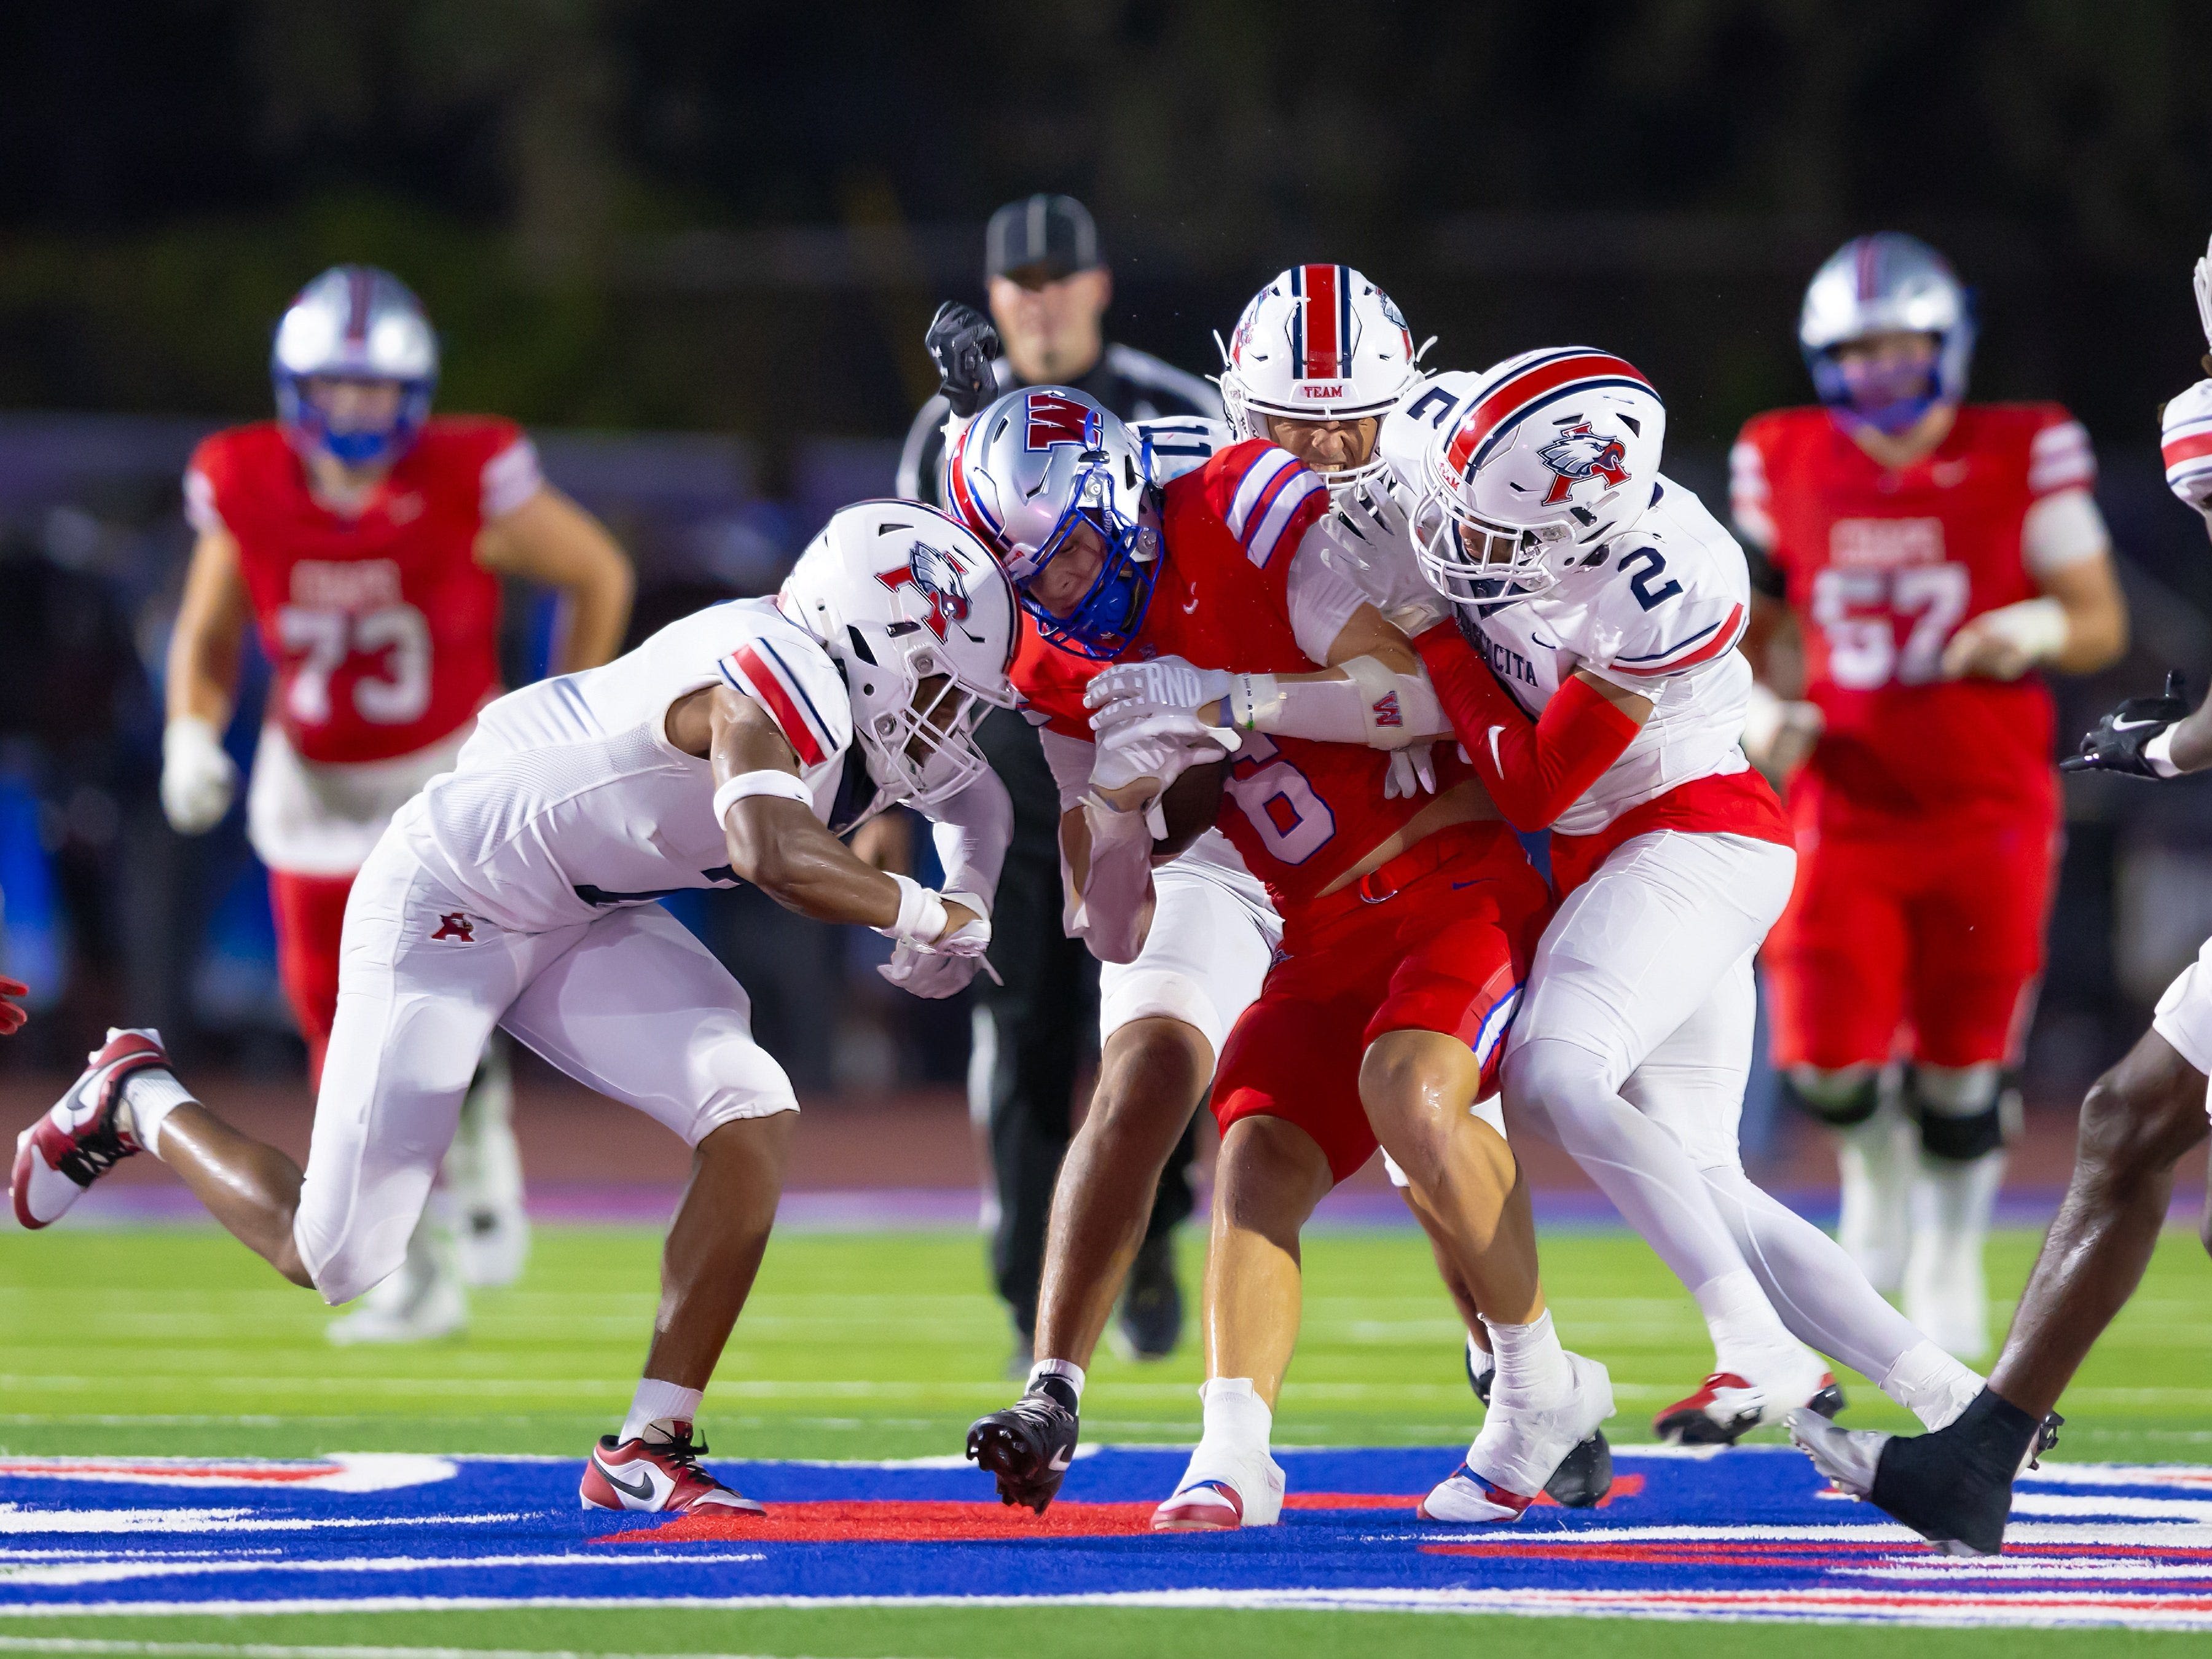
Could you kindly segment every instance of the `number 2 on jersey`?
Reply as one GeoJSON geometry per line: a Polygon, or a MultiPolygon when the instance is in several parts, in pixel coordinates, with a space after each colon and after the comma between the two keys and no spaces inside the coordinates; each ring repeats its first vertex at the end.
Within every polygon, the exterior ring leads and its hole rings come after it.
{"type": "Polygon", "coordinates": [[[1256,732],[1247,733],[1242,750],[1230,762],[1230,777],[1224,787],[1261,839],[1270,854],[1285,865],[1302,865],[1333,837],[1335,828],[1333,814],[1306,777],[1285,759],[1267,737],[1256,732]]]}
{"type": "Polygon", "coordinates": [[[1894,571],[1823,568],[1814,577],[1812,617],[1826,638],[1832,678],[1838,686],[1851,690],[1874,690],[1893,680],[1901,684],[1923,684],[1940,678],[1942,651],[1968,605],[1971,582],[1966,567],[1955,563],[1909,566],[1894,571]],[[1907,620],[1911,625],[1900,647],[1897,624],[1907,620]]]}
{"type": "Polygon", "coordinates": [[[353,708],[364,720],[380,725],[402,725],[418,719],[428,706],[431,690],[431,636],[424,615],[413,605],[396,605],[362,613],[286,605],[276,613],[276,632],[286,651],[301,657],[289,687],[288,712],[302,726],[322,726],[332,716],[331,679],[350,656],[381,658],[352,683],[353,708]]]}

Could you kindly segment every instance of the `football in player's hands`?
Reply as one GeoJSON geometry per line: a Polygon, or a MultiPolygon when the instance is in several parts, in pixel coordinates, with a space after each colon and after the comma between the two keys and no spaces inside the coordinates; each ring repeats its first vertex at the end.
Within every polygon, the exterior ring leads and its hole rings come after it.
{"type": "Polygon", "coordinates": [[[2060,762],[2062,771],[2106,770],[2151,778],[2166,777],[2143,752],[2154,737],[2190,714],[2184,675],[2170,671],[2164,695],[2129,699],[2101,719],[2095,728],[2082,739],[2080,753],[2060,762]]]}
{"type": "Polygon", "coordinates": [[[1158,803],[1165,834],[1155,840],[1152,857],[1156,864],[1179,855],[1217,822],[1228,769],[1224,763],[1210,762],[1189,765],[1161,794],[1158,803]]]}
{"type": "Polygon", "coordinates": [[[990,319],[968,304],[948,301],[936,312],[925,335],[925,345],[935,362],[940,376],[940,391],[956,416],[970,417],[996,394],[997,386],[993,363],[1002,353],[1002,343],[990,319]]]}

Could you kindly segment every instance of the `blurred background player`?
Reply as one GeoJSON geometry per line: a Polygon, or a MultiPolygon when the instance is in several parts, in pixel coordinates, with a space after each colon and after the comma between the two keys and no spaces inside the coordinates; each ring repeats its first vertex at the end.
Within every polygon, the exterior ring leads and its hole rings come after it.
{"type": "MultiPolygon", "coordinates": [[[[2024,1462],[2052,1443],[2037,1432],[2094,1346],[2140,1285],[2173,1196],[2175,1164],[2207,1135],[2208,1077],[2212,1075],[2212,940],[2160,997],[2149,1028],[2121,1060],[2096,1080],[2083,1103],[2076,1157],[2065,1199],[2044,1243],[1987,1387],[1958,1422],[1911,1440],[1793,1419],[1791,1433],[1823,1473],[1854,1495],[1869,1498],[1953,1553],[1995,1553],[2002,1547],[2015,1477],[2024,1462]]],[[[2180,676],[2170,673],[2164,696],[2130,698],[2103,719],[2063,767],[2165,781],[2212,769],[2212,702],[2190,712],[2180,676]]],[[[2168,487],[2212,527],[2212,379],[2204,379],[2162,408],[2161,448],[2168,487]]],[[[2196,293],[2208,343],[2212,346],[2212,248],[2195,265],[2196,293]]],[[[2200,1238],[2212,1251],[2212,1202],[2200,1218],[2200,1238]]]]}
{"type": "MultiPolygon", "coordinates": [[[[353,879],[397,809],[434,775],[451,769],[479,709],[499,693],[500,579],[510,575],[553,586],[566,600],[551,672],[565,673],[607,662],[619,647],[632,591],[629,562],[599,522],[544,481],[529,438],[505,419],[429,414],[440,364],[436,338],[415,295],[388,272],[343,264],[322,273],[298,294],[278,325],[271,359],[279,418],[217,433],[198,447],[185,477],[186,512],[198,534],[168,659],[161,803],[174,829],[192,836],[211,829],[230,808],[236,775],[222,739],[233,714],[243,635],[250,617],[274,672],[247,798],[248,838],[269,871],[282,985],[308,1048],[311,1087],[318,1087],[337,1006],[341,927],[353,879]]],[[[402,1270],[330,1329],[334,1340],[405,1340],[449,1334],[466,1320],[463,1283],[508,1284],[521,1273],[528,1244],[505,1060],[495,1049],[476,1077],[446,1170],[459,1247],[434,1223],[419,1230],[402,1270]]]]}
{"type": "Polygon", "coordinates": [[[2051,696],[2035,669],[2091,673],[2122,654],[2128,633],[2086,432],[2057,404],[1966,404],[1974,327],[1968,295],[1940,254],[1913,238],[1886,232],[1849,242],[1820,269],[1805,295],[1798,334],[1821,404],[1755,416],[1732,452],[1734,519],[1753,553],[1754,617],[1747,650],[1762,674],[1745,745],[1771,774],[1796,773],[1788,793],[1801,861],[1793,899],[1767,945],[1775,1059],[1805,1108],[1839,1133],[1844,1243],[1878,1288],[1902,1291],[1908,1316],[1942,1348],[1969,1359],[1989,1352],[1983,1256],[2038,979],[2060,833],[2051,696]]]}
{"type": "MultiPolygon", "coordinates": [[[[1048,1222],[1056,1174],[1069,1149],[1073,1091],[1091,1028],[1080,1010],[1096,1001],[1097,965],[1083,944],[1061,931],[1057,791],[1033,730],[1018,713],[998,710],[986,720],[979,739],[1014,800],[1017,830],[999,896],[990,958],[1003,984],[981,981],[970,1070],[971,1109],[986,1127],[996,1200],[992,1245],[993,1279],[1016,1327],[1015,1375],[1026,1375],[1031,1362],[1048,1222]]],[[[991,361],[989,389],[957,410],[941,392],[916,414],[902,448],[896,483],[900,495],[945,505],[945,428],[1015,385],[1072,385],[1124,421],[1186,415],[1218,421],[1221,404],[1206,382],[1145,353],[1104,340],[1102,324],[1113,289],[1092,216],[1067,195],[1036,194],[999,208],[987,226],[985,274],[990,313],[1004,354],[991,361]]],[[[1160,1358],[1176,1346],[1183,1318],[1173,1260],[1173,1229],[1191,1213],[1194,1132],[1187,1132],[1169,1160],[1116,1320],[1117,1345],[1134,1358],[1160,1358]]]]}

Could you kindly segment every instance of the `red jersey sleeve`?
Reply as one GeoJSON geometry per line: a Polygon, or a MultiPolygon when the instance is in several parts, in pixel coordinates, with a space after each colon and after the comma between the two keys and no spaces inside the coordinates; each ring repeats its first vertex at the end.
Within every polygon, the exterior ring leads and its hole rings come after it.
{"type": "Polygon", "coordinates": [[[2063,405],[2051,404],[2034,406],[2035,425],[2029,443],[2027,463],[2027,489],[2031,501],[2069,489],[2093,489],[2096,479],[2096,466],[2093,447],[2086,430],[2063,405]]]}
{"type": "Polygon", "coordinates": [[[1011,678],[1027,718],[1033,723],[1088,743],[1094,740],[1084,695],[1089,682],[1103,665],[1082,659],[1046,642],[1025,613],[1020,613],[1020,635],[1011,678]]]}
{"type": "Polygon", "coordinates": [[[228,433],[217,433],[202,441],[191,453],[183,479],[184,506],[186,519],[196,532],[204,534],[226,528],[222,506],[231,483],[233,447],[228,433]]]}
{"type": "Polygon", "coordinates": [[[1730,513],[1738,534],[1779,568],[1786,559],[1771,507],[1774,423],[1771,416],[1760,416],[1745,424],[1730,452],[1730,513]]]}
{"type": "Polygon", "coordinates": [[[1253,567],[1265,574],[1270,591],[1283,602],[1287,617],[1287,577],[1291,558],[1308,530],[1327,512],[1330,498],[1324,481],[1286,450],[1264,440],[1253,439],[1217,453],[1201,471],[1200,489],[1206,507],[1226,529],[1253,567]]]}

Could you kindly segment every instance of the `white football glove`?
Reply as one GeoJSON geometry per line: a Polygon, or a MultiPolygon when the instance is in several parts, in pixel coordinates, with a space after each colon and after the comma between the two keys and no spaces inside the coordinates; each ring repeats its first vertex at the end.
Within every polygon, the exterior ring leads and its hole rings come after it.
{"type": "Polygon", "coordinates": [[[222,747],[221,732],[211,722],[196,716],[182,715],[168,722],[163,732],[163,766],[159,793],[164,812],[174,830],[183,835],[199,835],[213,828],[226,814],[234,796],[238,769],[222,747]]]}
{"type": "Polygon", "coordinates": [[[1437,787],[1431,757],[1432,744],[1425,743],[1391,751],[1383,793],[1386,799],[1414,798],[1422,793],[1435,793],[1437,787]]]}
{"type": "Polygon", "coordinates": [[[1179,657],[1167,656],[1144,662],[1115,665],[1094,678],[1085,691],[1085,702],[1092,710],[1091,728],[1102,735],[1121,725],[1167,714],[1191,714],[1208,704],[1223,702],[1228,697],[1234,678],[1227,671],[1199,669],[1179,657]]]}
{"type": "Polygon", "coordinates": [[[975,912],[976,919],[927,945],[909,939],[901,939],[890,962],[879,965],[877,971],[890,983],[924,999],[939,1000],[955,995],[970,982],[979,969],[988,969],[984,955],[992,936],[987,901],[972,892],[948,891],[935,896],[939,904],[957,903],[975,912]]]}
{"type": "Polygon", "coordinates": [[[1234,746],[1234,734],[1204,724],[1188,711],[1157,714],[1117,724],[1098,737],[1091,778],[1092,789],[1118,810],[1127,811],[1157,799],[1189,766],[1218,760],[1234,746]]]}

